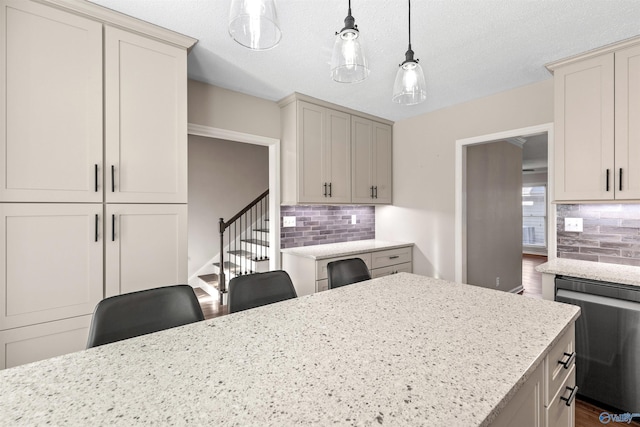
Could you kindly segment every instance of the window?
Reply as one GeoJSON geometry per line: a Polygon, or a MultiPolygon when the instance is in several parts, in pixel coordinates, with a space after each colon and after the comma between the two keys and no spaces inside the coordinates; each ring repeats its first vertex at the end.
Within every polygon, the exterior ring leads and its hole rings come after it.
{"type": "Polygon", "coordinates": [[[530,186],[523,187],[522,192],[523,226],[523,246],[546,247],[546,229],[547,216],[546,203],[546,185],[530,186]]]}

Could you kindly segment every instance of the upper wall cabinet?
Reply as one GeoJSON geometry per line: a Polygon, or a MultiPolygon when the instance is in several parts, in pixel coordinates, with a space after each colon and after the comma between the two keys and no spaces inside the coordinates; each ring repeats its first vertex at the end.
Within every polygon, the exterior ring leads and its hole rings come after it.
{"type": "Polygon", "coordinates": [[[282,126],[281,155],[281,178],[282,204],[362,204],[391,203],[391,122],[298,94],[295,94],[280,101],[282,126]]]}
{"type": "Polygon", "coordinates": [[[640,200],[640,117],[640,40],[633,40],[592,52],[583,56],[547,65],[554,72],[555,96],[555,201],[640,200]]]}
{"type": "Polygon", "coordinates": [[[23,0],[5,0],[0,10],[1,33],[0,38],[0,95],[5,102],[0,103],[0,150],[3,154],[0,166],[0,201],[57,201],[102,202],[102,104],[102,27],[101,23],[39,4],[23,0]]]}
{"type": "Polygon", "coordinates": [[[106,194],[106,201],[114,202],[187,203],[187,65],[185,49],[176,47],[128,32],[105,26],[105,125],[106,129],[105,160],[108,176],[106,194]]]}
{"type": "MultiPolygon", "coordinates": [[[[0,118],[4,131],[0,136],[0,150],[5,153],[0,164],[0,201],[75,202],[115,202],[187,203],[187,86],[186,49],[139,34],[112,27],[94,19],[26,0],[2,0],[0,11],[3,26],[0,35],[0,89],[6,102],[0,104],[0,118]]],[[[70,3],[84,10],[82,3],[70,3]]]]}

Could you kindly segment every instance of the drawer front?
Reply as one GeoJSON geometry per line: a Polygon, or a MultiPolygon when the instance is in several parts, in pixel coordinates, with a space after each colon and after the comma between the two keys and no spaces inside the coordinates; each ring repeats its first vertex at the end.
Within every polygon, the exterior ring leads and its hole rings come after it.
{"type": "Polygon", "coordinates": [[[331,262],[339,260],[355,258],[359,258],[363,260],[367,266],[368,269],[371,270],[371,253],[369,252],[367,253],[355,254],[346,256],[327,259],[320,260],[316,262],[316,281],[328,278],[327,269],[327,264],[331,262]]]}
{"type": "Polygon", "coordinates": [[[328,284],[328,279],[324,279],[316,281],[316,292],[318,292],[325,291],[329,289],[328,284]]]}
{"type": "Polygon", "coordinates": [[[412,273],[412,262],[405,263],[382,268],[372,269],[371,274],[372,278],[376,278],[399,273],[401,272],[412,273]]]}
{"type": "Polygon", "coordinates": [[[573,390],[576,385],[575,372],[575,364],[570,370],[569,374],[565,379],[560,388],[552,400],[549,406],[546,410],[546,427],[573,427],[575,424],[575,397],[571,395],[573,390]],[[571,403],[568,407],[566,403],[571,403]],[[571,401],[564,400],[562,399],[568,399],[571,401]]]}
{"type": "Polygon", "coordinates": [[[412,247],[405,247],[388,250],[372,252],[372,269],[377,269],[399,264],[407,263],[412,261],[412,247]]]}
{"type": "Polygon", "coordinates": [[[575,325],[571,325],[556,345],[552,349],[545,359],[545,373],[547,386],[545,388],[545,406],[548,406],[552,397],[556,395],[560,387],[564,383],[575,363],[575,325]]]}

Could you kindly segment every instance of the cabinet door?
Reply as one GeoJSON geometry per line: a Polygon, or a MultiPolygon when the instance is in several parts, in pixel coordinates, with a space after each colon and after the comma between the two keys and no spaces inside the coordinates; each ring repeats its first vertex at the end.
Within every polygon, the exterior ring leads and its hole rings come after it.
{"type": "Polygon", "coordinates": [[[12,328],[70,317],[91,314],[103,295],[103,239],[102,232],[103,220],[101,204],[12,204],[2,203],[0,207],[0,243],[0,269],[3,273],[0,277],[0,330],[12,328]]]}
{"type": "Polygon", "coordinates": [[[106,297],[163,286],[187,283],[187,206],[178,204],[168,205],[159,205],[111,204],[106,207],[107,228],[105,265],[106,297]]]}
{"type": "Polygon", "coordinates": [[[326,130],[325,125],[325,108],[299,101],[297,106],[298,144],[297,178],[298,182],[298,202],[327,203],[328,185],[324,171],[327,160],[325,156],[324,143],[326,130]]]}
{"type": "Polygon", "coordinates": [[[0,332],[0,369],[9,368],[74,352],[84,350],[86,347],[92,315],[82,316],[13,329],[0,332]]]}
{"type": "Polygon", "coordinates": [[[640,69],[640,46],[634,46],[615,53],[615,149],[616,199],[640,199],[640,119],[640,69]]]}
{"type": "Polygon", "coordinates": [[[374,203],[374,180],[372,168],[374,164],[373,131],[373,121],[354,116],[352,118],[352,136],[351,143],[352,157],[351,161],[352,169],[352,203],[374,203]]]}
{"type": "Polygon", "coordinates": [[[23,0],[0,0],[0,97],[3,101],[0,106],[0,150],[3,154],[0,164],[0,200],[4,201],[79,202],[98,202],[102,200],[102,25],[96,22],[46,6],[23,0]]]}
{"type": "Polygon", "coordinates": [[[373,183],[374,187],[374,203],[379,204],[390,204],[392,201],[392,139],[391,126],[381,123],[373,122],[373,171],[374,179],[373,183]]]}
{"type": "Polygon", "coordinates": [[[555,122],[556,126],[555,147],[555,197],[557,201],[594,200],[606,200],[613,199],[615,182],[614,159],[614,56],[610,53],[556,69],[554,78],[555,90],[555,122]]]}
{"type": "Polygon", "coordinates": [[[326,135],[324,151],[324,165],[326,181],[329,182],[328,199],[329,203],[351,203],[351,115],[330,109],[325,109],[326,119],[326,135]]]}
{"type": "Polygon", "coordinates": [[[113,28],[105,26],[105,91],[106,141],[105,158],[107,190],[105,199],[109,202],[187,203],[187,115],[186,95],[187,91],[186,50],[113,28]]]}

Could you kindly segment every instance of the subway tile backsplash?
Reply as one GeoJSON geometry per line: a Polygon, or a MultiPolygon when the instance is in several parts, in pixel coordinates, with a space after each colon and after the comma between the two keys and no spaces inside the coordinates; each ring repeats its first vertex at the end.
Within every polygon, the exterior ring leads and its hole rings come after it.
{"type": "Polygon", "coordinates": [[[640,266],[640,204],[568,204],[566,205],[557,205],[557,253],[558,257],[607,263],[640,266]],[[564,218],[583,218],[583,232],[564,232],[564,218]]]}
{"type": "Polygon", "coordinates": [[[375,239],[375,206],[352,206],[280,206],[281,236],[281,248],[286,248],[352,241],[375,239]],[[282,227],[283,216],[296,216],[296,227],[282,227]],[[351,224],[352,215],[356,215],[356,224],[351,224]]]}

